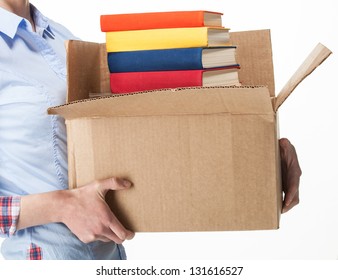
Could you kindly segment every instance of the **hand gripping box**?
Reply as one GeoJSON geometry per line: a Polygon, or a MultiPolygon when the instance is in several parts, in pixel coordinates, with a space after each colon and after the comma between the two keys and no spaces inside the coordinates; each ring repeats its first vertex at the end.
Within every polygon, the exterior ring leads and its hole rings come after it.
{"type": "Polygon", "coordinates": [[[183,88],[144,92],[88,99],[90,93],[109,93],[109,77],[104,44],[76,41],[69,41],[67,45],[68,55],[68,101],[65,105],[48,109],[50,114],[59,114],[65,118],[67,127],[69,171],[69,188],[79,187],[94,180],[115,176],[127,178],[133,182],[132,188],[124,191],[110,191],[106,198],[112,210],[126,227],[137,232],[206,231],[278,229],[282,199],[277,117],[276,111],[297,84],[329,55],[330,51],[321,45],[312,53],[299,73],[293,77],[279,95],[275,97],[270,30],[262,30],[231,33],[232,42],[237,46],[237,59],[241,65],[240,76],[242,87],[183,88]]]}

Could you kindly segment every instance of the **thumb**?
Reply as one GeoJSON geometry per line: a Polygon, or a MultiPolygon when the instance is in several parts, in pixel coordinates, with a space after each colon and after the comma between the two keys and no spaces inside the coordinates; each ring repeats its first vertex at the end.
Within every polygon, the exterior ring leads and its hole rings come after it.
{"type": "Polygon", "coordinates": [[[110,190],[121,190],[132,187],[132,183],[128,180],[122,178],[112,177],[110,178],[109,178],[98,181],[98,190],[104,195],[110,190]]]}

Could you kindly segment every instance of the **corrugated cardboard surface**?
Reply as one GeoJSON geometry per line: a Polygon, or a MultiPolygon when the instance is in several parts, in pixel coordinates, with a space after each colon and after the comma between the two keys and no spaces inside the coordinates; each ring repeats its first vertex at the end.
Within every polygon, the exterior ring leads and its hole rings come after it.
{"type": "Polygon", "coordinates": [[[130,190],[110,193],[108,199],[114,211],[126,226],[136,231],[190,231],[267,229],[278,228],[280,189],[275,117],[267,88],[221,88],[170,90],[166,91],[143,93],[133,95],[98,99],[57,108],[58,112],[67,117],[68,139],[70,163],[70,181],[73,186],[80,186],[96,179],[118,176],[128,178],[135,184],[130,190]]]}
{"type": "MultiPolygon", "coordinates": [[[[80,186],[93,180],[115,176],[127,177],[135,184],[128,191],[110,192],[107,199],[114,211],[125,226],[136,231],[196,231],[274,229],[278,228],[281,203],[281,186],[276,121],[276,115],[272,107],[271,98],[274,94],[273,90],[273,73],[269,30],[239,33],[233,37],[246,51],[238,50],[243,64],[242,80],[255,85],[267,85],[267,87],[234,87],[198,88],[157,91],[81,101],[50,109],[50,113],[63,115],[66,119],[68,143],[70,187],[80,186]],[[258,54],[247,59],[252,61],[246,69],[243,55],[258,54]],[[256,45],[264,49],[256,48],[248,49],[256,45]]],[[[96,62],[92,61],[84,62],[82,57],[84,53],[93,58],[95,53],[101,54],[102,45],[85,42],[70,42],[69,49],[71,56],[69,60],[69,101],[87,98],[89,91],[100,92],[107,90],[105,61],[96,62]],[[97,83],[102,78],[105,82],[97,83]]]]}
{"type": "Polygon", "coordinates": [[[271,39],[270,30],[260,30],[258,31],[232,32],[231,37],[232,44],[237,45],[237,58],[238,62],[241,66],[240,75],[240,80],[243,85],[263,85],[268,87],[270,92],[271,97],[275,96],[274,73],[272,56],[271,39]]]}

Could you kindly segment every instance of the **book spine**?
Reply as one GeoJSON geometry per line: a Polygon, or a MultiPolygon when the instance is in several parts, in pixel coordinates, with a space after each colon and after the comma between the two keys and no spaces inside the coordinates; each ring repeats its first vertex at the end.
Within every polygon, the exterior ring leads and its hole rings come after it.
{"type": "Polygon", "coordinates": [[[208,27],[198,27],[196,28],[180,28],[158,29],[144,30],[126,31],[106,32],[106,44],[107,52],[133,51],[138,50],[170,49],[175,48],[182,48],[201,47],[208,46],[208,27]]]}
{"type": "MultiPolygon", "coordinates": [[[[190,27],[200,27],[204,26],[204,11],[177,11],[175,12],[164,12],[125,14],[101,15],[100,20],[100,24],[102,32],[117,31],[137,30],[152,29],[167,28],[190,27]]],[[[222,14],[220,13],[214,13],[217,14],[222,14]]]]}
{"type": "Polygon", "coordinates": [[[202,70],[183,70],[181,71],[163,71],[141,72],[135,72],[113,73],[110,74],[110,82],[111,92],[120,94],[141,91],[152,90],[168,88],[176,88],[183,87],[202,86],[202,70]]]}
{"type": "Polygon", "coordinates": [[[114,52],[108,53],[108,63],[110,73],[123,72],[134,72],[155,71],[178,70],[192,70],[203,69],[202,62],[202,48],[181,48],[177,49],[151,50],[122,52],[114,52]]]}

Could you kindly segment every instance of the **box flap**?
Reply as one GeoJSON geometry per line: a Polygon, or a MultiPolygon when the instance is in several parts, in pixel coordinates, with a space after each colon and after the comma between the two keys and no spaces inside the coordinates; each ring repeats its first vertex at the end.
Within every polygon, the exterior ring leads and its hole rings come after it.
{"type": "Polygon", "coordinates": [[[297,70],[292,76],[282,89],[278,96],[274,100],[274,110],[277,111],[278,109],[290,95],[297,86],[309,75],[324,61],[325,61],[332,52],[326,47],[319,42],[317,45],[300,66],[297,70]]]}
{"type": "Polygon", "coordinates": [[[123,95],[114,95],[106,97],[85,100],[71,103],[49,109],[48,114],[60,114],[66,119],[70,119],[86,117],[134,116],[165,115],[200,114],[234,113],[232,114],[269,114],[273,113],[272,104],[267,87],[203,87],[199,88],[184,88],[173,90],[168,89],[166,90],[152,91],[123,95]]]}
{"type": "Polygon", "coordinates": [[[231,32],[230,38],[232,44],[237,45],[237,60],[241,67],[239,74],[240,82],[244,85],[263,85],[268,87],[270,92],[271,97],[275,96],[274,70],[273,67],[272,51],[270,30],[255,30],[251,31],[231,32]]]}
{"type": "Polygon", "coordinates": [[[67,103],[78,100],[89,98],[89,92],[110,92],[109,81],[109,73],[107,63],[107,56],[104,44],[100,44],[96,43],[73,40],[66,42],[67,58],[68,87],[67,98],[67,103]]]}

